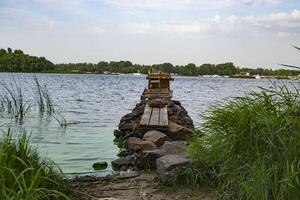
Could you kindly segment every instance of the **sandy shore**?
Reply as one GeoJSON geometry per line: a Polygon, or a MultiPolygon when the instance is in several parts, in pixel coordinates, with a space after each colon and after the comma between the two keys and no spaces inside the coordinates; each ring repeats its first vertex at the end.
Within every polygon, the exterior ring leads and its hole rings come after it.
{"type": "Polygon", "coordinates": [[[209,189],[205,188],[199,189],[180,187],[166,187],[161,185],[154,173],[142,173],[139,175],[128,177],[82,177],[73,179],[71,182],[72,189],[76,198],[82,200],[215,200],[215,199],[209,189]]]}

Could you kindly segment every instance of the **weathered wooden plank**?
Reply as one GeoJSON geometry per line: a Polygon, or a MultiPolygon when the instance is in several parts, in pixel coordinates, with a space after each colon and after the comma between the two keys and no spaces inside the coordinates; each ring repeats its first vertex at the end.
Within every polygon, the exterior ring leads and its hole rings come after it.
{"type": "Polygon", "coordinates": [[[160,109],[158,108],[152,108],[152,112],[151,117],[149,123],[150,126],[159,126],[159,121],[160,109]]]}
{"type": "Polygon", "coordinates": [[[150,99],[157,98],[172,98],[173,94],[174,93],[170,90],[166,89],[145,89],[143,93],[143,97],[144,96],[150,99]]]}
{"type": "Polygon", "coordinates": [[[166,106],[162,108],[160,108],[160,117],[159,126],[168,126],[168,115],[167,106],[166,106]]]}
{"type": "Polygon", "coordinates": [[[142,116],[140,123],[140,125],[148,125],[151,118],[152,108],[153,107],[151,107],[147,104],[146,104],[143,115],[142,116]]]}

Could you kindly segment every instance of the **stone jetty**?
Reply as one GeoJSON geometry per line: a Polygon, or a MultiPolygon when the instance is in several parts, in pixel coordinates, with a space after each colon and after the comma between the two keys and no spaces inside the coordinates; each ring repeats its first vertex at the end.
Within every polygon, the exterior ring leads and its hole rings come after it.
{"type": "Polygon", "coordinates": [[[174,171],[179,168],[188,165],[190,161],[187,156],[186,152],[187,148],[187,140],[190,136],[194,127],[193,122],[188,113],[178,100],[172,100],[173,93],[170,89],[170,82],[172,79],[169,74],[161,73],[152,73],[147,76],[149,81],[148,88],[144,91],[140,102],[136,104],[132,111],[121,118],[118,129],[113,132],[121,148],[118,154],[119,158],[111,162],[114,169],[124,171],[135,169],[147,169],[156,170],[158,176],[163,183],[167,185],[172,183],[174,176],[174,171]]]}

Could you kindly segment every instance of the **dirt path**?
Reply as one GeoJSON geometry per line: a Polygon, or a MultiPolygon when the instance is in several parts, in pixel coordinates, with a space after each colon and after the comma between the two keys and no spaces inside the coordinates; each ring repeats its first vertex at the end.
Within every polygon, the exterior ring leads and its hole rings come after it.
{"type": "Polygon", "coordinates": [[[150,173],[144,173],[136,177],[130,178],[94,178],[81,180],[79,179],[72,181],[73,190],[75,191],[75,195],[77,199],[84,200],[186,200],[216,200],[212,196],[207,190],[203,189],[199,190],[183,188],[177,188],[165,187],[161,185],[154,174],[150,173]]]}

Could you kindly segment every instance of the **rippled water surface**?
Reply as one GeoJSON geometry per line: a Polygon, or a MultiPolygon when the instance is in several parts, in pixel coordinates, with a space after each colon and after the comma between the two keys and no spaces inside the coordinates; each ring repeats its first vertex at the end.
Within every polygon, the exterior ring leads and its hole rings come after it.
{"type": "MultiPolygon", "coordinates": [[[[31,139],[32,144],[41,152],[56,162],[66,174],[76,174],[95,173],[91,165],[97,161],[107,161],[109,164],[116,156],[118,149],[113,143],[113,130],[117,128],[120,118],[127,113],[139,102],[140,96],[147,84],[145,76],[139,76],[121,75],[117,76],[97,75],[72,75],[50,74],[38,74],[37,76],[41,83],[47,84],[55,105],[56,112],[62,114],[68,122],[75,123],[70,125],[65,129],[61,128],[57,121],[46,114],[39,114],[38,109],[33,106],[26,117],[23,125],[16,125],[14,121],[4,112],[0,112],[0,126],[5,127],[13,127],[17,131],[24,128],[32,132],[31,139]]],[[[247,91],[252,90],[256,90],[258,86],[267,87],[272,83],[268,80],[258,79],[234,79],[212,78],[186,77],[176,77],[171,87],[174,91],[174,99],[179,100],[187,110],[194,121],[195,125],[199,125],[201,119],[198,114],[202,112],[217,101],[225,98],[243,94],[247,91]]],[[[33,74],[13,74],[21,82],[25,93],[25,100],[34,105],[34,100],[32,93],[33,81],[33,74]]],[[[0,73],[0,80],[4,82],[8,83],[11,75],[4,73],[0,73]]],[[[112,170],[110,167],[99,173],[108,173],[112,170]]],[[[292,82],[298,86],[299,82],[292,82]]]]}

